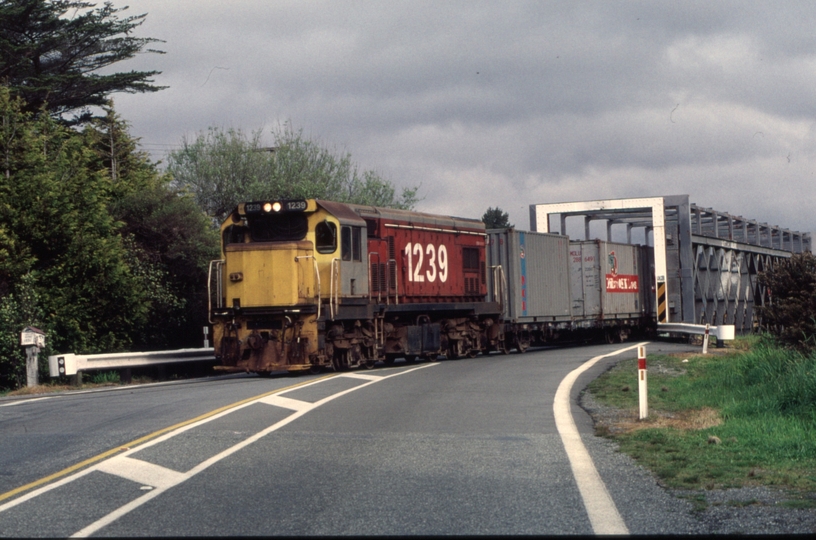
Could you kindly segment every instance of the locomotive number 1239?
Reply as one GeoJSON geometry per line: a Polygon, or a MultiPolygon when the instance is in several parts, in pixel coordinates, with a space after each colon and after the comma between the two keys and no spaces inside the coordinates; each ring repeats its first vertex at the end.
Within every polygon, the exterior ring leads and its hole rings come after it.
{"type": "Polygon", "coordinates": [[[446,282],[448,275],[448,255],[445,245],[434,246],[433,244],[423,245],[419,243],[408,243],[403,251],[407,257],[408,281],[413,282],[434,282],[438,279],[442,282],[446,282]]]}

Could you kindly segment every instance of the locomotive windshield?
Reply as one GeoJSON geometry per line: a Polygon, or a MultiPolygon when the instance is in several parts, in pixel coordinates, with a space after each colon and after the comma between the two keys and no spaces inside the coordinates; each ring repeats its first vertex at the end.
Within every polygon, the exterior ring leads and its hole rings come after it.
{"type": "Polygon", "coordinates": [[[257,242],[288,241],[296,241],[303,240],[306,236],[308,229],[308,221],[306,215],[302,213],[282,213],[280,214],[248,215],[247,219],[250,231],[250,237],[252,241],[257,242]]]}

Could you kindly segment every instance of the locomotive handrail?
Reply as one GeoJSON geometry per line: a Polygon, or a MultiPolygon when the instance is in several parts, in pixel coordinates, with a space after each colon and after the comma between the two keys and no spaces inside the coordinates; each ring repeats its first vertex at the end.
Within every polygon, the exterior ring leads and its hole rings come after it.
{"type": "Polygon", "coordinates": [[[218,304],[216,307],[221,308],[222,292],[221,268],[225,262],[222,258],[221,260],[214,260],[210,262],[208,274],[208,320],[210,324],[214,324],[212,317],[212,274],[214,265],[217,269],[217,284],[218,304]]]}
{"type": "Polygon", "coordinates": [[[318,265],[316,259],[313,255],[307,255],[303,256],[295,256],[295,262],[302,258],[311,258],[313,262],[313,267],[317,284],[315,298],[316,296],[317,310],[317,319],[320,320],[321,310],[321,284],[319,270],[318,265]]]}
{"type": "MultiPolygon", "coordinates": [[[[395,305],[399,305],[398,296],[398,283],[397,262],[395,259],[388,259],[388,266],[393,263],[394,273],[393,271],[394,277],[395,305]]],[[[390,278],[391,274],[390,270],[390,265],[388,270],[389,270],[388,274],[389,288],[390,290],[390,278]]]]}
{"type": "MultiPolygon", "coordinates": [[[[369,260],[368,276],[369,298],[370,300],[372,296],[372,285],[373,281],[372,270],[372,264],[371,260],[373,255],[377,255],[377,271],[379,275],[379,252],[369,252],[368,256],[369,260]]],[[[381,303],[381,289],[379,282],[377,287],[378,291],[378,304],[381,303]]]]}
{"type": "Polygon", "coordinates": [[[330,294],[329,303],[331,320],[335,320],[335,314],[338,308],[339,302],[339,287],[340,289],[339,279],[340,259],[335,257],[331,260],[330,274],[331,272],[330,281],[330,294]]]}

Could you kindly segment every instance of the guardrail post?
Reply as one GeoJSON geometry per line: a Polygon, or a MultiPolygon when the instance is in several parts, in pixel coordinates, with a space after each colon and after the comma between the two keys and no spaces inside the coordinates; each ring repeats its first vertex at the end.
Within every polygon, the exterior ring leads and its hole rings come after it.
{"type": "Polygon", "coordinates": [[[638,346],[638,362],[639,412],[639,419],[644,421],[648,416],[648,401],[646,363],[646,357],[645,346],[638,346]]]}
{"type": "Polygon", "coordinates": [[[702,354],[707,354],[708,350],[709,341],[710,325],[706,323],[705,330],[703,341],[703,347],[702,354]]]}

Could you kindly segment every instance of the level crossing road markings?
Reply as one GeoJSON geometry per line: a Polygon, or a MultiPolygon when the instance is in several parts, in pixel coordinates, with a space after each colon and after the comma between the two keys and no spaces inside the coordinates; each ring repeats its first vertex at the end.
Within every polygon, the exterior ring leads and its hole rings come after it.
{"type": "Polygon", "coordinates": [[[60,472],[33,483],[0,495],[1,500],[74,471],[97,461],[104,460],[29,493],[0,506],[0,513],[95,471],[111,474],[143,485],[147,492],[75,533],[70,537],[87,537],[168,490],[194,476],[220,461],[313,410],[337,398],[380,381],[438,365],[438,363],[432,363],[384,376],[353,373],[335,375],[277,390],[227,406],[187,422],[175,425],[142,438],[123,447],[118,447],[60,472]],[[181,433],[256,403],[262,403],[294,410],[292,414],[237,444],[209,458],[186,472],[181,472],[133,458],[129,455],[167,440],[181,433]],[[284,397],[280,394],[318,384],[327,380],[336,378],[351,378],[366,381],[358,386],[333,394],[313,403],[284,397]],[[124,448],[124,453],[115,454],[124,448]]]}
{"type": "MultiPolygon", "coordinates": [[[[153,439],[161,435],[214,416],[226,411],[269,395],[280,393],[311,384],[321,380],[334,377],[336,375],[330,374],[317,379],[274,390],[267,393],[240,401],[217,409],[191,419],[162,429],[125,444],[121,445],[48,476],[9,491],[0,495],[0,501],[10,498],[47,483],[61,478],[95,463],[153,439]]],[[[71,395],[83,394],[91,392],[76,392],[71,395]]],[[[0,506],[0,513],[4,510],[6,506],[0,506]]],[[[139,385],[142,388],[155,385],[139,385]]],[[[27,400],[26,404],[35,400],[27,400]]]]}
{"type": "Polygon", "coordinates": [[[628,535],[629,531],[620,515],[583,442],[573,419],[570,408],[570,395],[573,384],[580,375],[602,359],[620,354],[646,344],[642,343],[590,359],[565,377],[559,385],[555,395],[553,408],[556,426],[563,443],[592,527],[595,534],[621,534],[628,535]]]}

